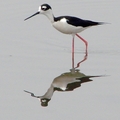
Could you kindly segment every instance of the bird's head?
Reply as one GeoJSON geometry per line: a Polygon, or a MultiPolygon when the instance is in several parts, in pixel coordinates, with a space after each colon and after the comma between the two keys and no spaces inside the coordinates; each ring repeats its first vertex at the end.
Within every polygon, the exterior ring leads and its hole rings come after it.
{"type": "Polygon", "coordinates": [[[41,98],[40,101],[41,102],[41,106],[46,107],[48,106],[48,102],[52,99],[45,98],[41,98]]]}
{"type": "Polygon", "coordinates": [[[45,15],[50,14],[52,9],[50,5],[46,4],[41,4],[43,5],[39,6],[38,11],[34,14],[30,16],[25,19],[26,20],[36,15],[40,14],[44,14],[45,15]]]}

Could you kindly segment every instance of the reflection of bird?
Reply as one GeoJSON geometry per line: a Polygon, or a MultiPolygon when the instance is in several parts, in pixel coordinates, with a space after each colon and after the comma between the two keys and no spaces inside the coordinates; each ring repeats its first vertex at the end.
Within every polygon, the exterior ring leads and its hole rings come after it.
{"type": "Polygon", "coordinates": [[[43,96],[35,96],[34,93],[24,90],[25,92],[30,93],[32,97],[35,97],[40,99],[42,107],[43,106],[48,106],[48,102],[50,101],[52,96],[55,90],[56,91],[63,91],[61,92],[68,91],[72,91],[76,88],[81,86],[82,83],[93,81],[89,78],[96,77],[102,77],[100,76],[87,76],[82,73],[81,74],[78,70],[74,70],[74,73],[73,70],[71,72],[64,73],[54,79],[50,87],[47,91],[43,96]]]}
{"type": "Polygon", "coordinates": [[[86,47],[86,53],[87,51],[87,46],[88,44],[86,40],[85,40],[77,34],[77,33],[81,32],[89,27],[103,24],[105,23],[101,22],[96,22],[88,20],[84,20],[76,17],[70,16],[66,16],[54,17],[54,15],[53,15],[51,6],[47,4],[42,4],[44,5],[39,6],[38,12],[37,12],[29,17],[24,20],[26,20],[38,14],[43,14],[48,17],[48,18],[51,22],[54,28],[55,28],[59,31],[66,34],[71,34],[73,38],[72,45],[72,59],[74,59],[74,39],[75,35],[79,38],[85,43],[86,47]]]}

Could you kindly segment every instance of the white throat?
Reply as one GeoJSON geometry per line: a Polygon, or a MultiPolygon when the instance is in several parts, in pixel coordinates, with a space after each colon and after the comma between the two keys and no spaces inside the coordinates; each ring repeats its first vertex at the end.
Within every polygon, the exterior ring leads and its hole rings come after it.
{"type": "Polygon", "coordinates": [[[49,10],[41,14],[44,14],[46,17],[47,15],[47,17],[51,22],[52,24],[54,21],[54,16],[51,9],[49,9],[49,10]]]}

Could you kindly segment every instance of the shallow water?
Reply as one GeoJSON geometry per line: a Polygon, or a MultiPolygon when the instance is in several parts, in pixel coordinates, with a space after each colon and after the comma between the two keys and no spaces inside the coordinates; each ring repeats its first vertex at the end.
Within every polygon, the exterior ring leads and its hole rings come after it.
{"type": "MultiPolygon", "coordinates": [[[[52,28],[50,23],[47,18],[42,15],[37,16],[25,22],[24,23],[24,19],[30,15],[36,12],[38,6],[45,2],[48,3],[48,1],[18,1],[18,2],[14,0],[10,1],[2,1],[0,9],[1,17],[0,21],[1,25],[0,30],[1,33],[0,38],[0,99],[0,119],[8,120],[9,119],[15,120],[28,119],[30,120],[35,119],[42,119],[46,120],[50,119],[54,120],[69,119],[69,120],[78,119],[91,120],[89,119],[106,120],[106,119],[113,120],[120,120],[119,114],[120,108],[119,104],[120,98],[120,83],[119,79],[120,63],[120,53],[119,40],[120,36],[119,32],[120,30],[119,15],[120,7],[119,9],[120,3],[118,0],[114,1],[107,0],[103,1],[85,0],[87,1],[61,1],[55,2],[50,0],[49,3],[52,7],[55,15],[72,15],[80,17],[84,19],[89,19],[97,21],[104,21],[110,23],[105,25],[90,28],[86,30],[79,34],[80,35],[87,40],[89,44],[88,49],[88,55],[87,60],[82,63],[78,69],[83,73],[87,75],[108,75],[105,77],[93,78],[93,82],[83,84],[80,88],[76,89],[72,92],[55,92],[52,99],[49,104],[48,108],[41,107],[40,102],[23,92],[24,89],[30,90],[39,95],[42,95],[46,92],[54,78],[65,72],[69,72],[69,69],[71,69],[71,36],[62,34],[52,28]]],[[[79,61],[83,60],[85,55],[84,51],[85,47],[83,43],[76,37],[75,42],[75,67],[79,61]]]]}

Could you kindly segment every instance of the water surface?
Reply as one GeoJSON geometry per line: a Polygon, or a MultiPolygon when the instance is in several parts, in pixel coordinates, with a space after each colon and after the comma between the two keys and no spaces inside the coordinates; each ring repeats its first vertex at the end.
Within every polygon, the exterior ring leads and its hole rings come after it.
{"type": "MultiPolygon", "coordinates": [[[[1,17],[0,21],[1,25],[0,30],[1,33],[0,38],[0,95],[1,93],[0,102],[0,114],[1,112],[0,119],[6,120],[10,119],[15,120],[27,119],[31,120],[35,119],[37,120],[42,119],[46,120],[50,119],[54,120],[58,119],[59,120],[63,119],[70,120],[76,119],[77,120],[81,119],[88,120],[92,119],[101,120],[107,120],[105,119],[114,120],[112,119],[118,120],[120,119],[119,114],[120,109],[119,105],[120,97],[120,83],[119,79],[120,63],[120,52],[119,43],[120,34],[119,36],[120,26],[119,19],[120,3],[118,0],[114,1],[109,0],[101,1],[88,0],[82,1],[56,1],[27,1],[29,0],[21,1],[17,1],[13,0],[11,1],[2,1],[0,9],[1,17]],[[105,77],[94,78],[92,82],[84,84],[79,88],[71,92],[64,92],[66,93],[56,92],[53,97],[47,108],[41,107],[39,101],[30,97],[23,92],[24,88],[34,92],[39,95],[44,94],[50,85],[54,78],[58,76],[63,73],[68,72],[71,67],[71,36],[62,34],[57,31],[53,28],[48,20],[45,16],[41,15],[37,16],[33,18],[28,21],[24,22],[24,19],[37,11],[37,7],[45,2],[50,4],[52,6],[55,16],[60,15],[72,15],[91,20],[108,22],[109,24],[101,26],[93,27],[79,34],[88,41],[89,45],[88,52],[88,56],[87,60],[82,63],[78,69],[83,73],[87,75],[109,75],[105,77]]],[[[76,37],[75,42],[75,65],[84,58],[84,51],[85,47],[83,43],[76,37]]]]}

